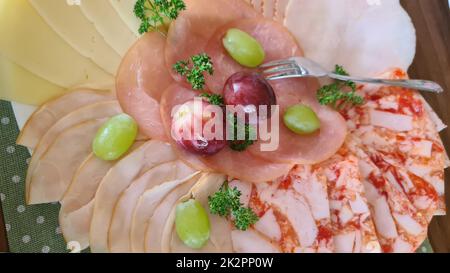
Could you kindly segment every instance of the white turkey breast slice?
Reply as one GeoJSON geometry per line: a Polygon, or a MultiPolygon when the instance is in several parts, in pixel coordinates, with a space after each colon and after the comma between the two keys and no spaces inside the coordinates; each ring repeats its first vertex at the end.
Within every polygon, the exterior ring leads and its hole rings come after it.
{"type": "Polygon", "coordinates": [[[89,246],[89,229],[93,208],[93,198],[100,182],[115,162],[104,161],[91,154],[78,169],[71,183],[61,201],[60,200],[61,206],[59,213],[59,224],[66,242],[75,241],[79,242],[82,250],[89,246]]]}
{"type": "Polygon", "coordinates": [[[132,182],[146,171],[164,163],[176,160],[177,156],[170,145],[160,141],[150,140],[121,160],[108,172],[101,182],[96,194],[95,200],[94,211],[90,227],[90,244],[92,252],[108,252],[108,233],[115,206],[121,195],[129,186],[132,182]]]}
{"type": "Polygon", "coordinates": [[[108,119],[104,118],[102,119],[95,119],[86,121],[69,128],[63,131],[56,137],[54,141],[42,155],[34,166],[35,168],[28,171],[27,178],[29,182],[27,185],[27,204],[38,204],[55,202],[61,200],[78,168],[89,155],[92,151],[91,144],[94,137],[100,127],[108,119]]]}
{"type": "Polygon", "coordinates": [[[102,101],[113,100],[114,96],[111,92],[105,91],[96,91],[88,89],[81,89],[70,92],[67,94],[47,102],[38,108],[27,121],[24,127],[21,131],[17,140],[17,144],[33,149],[35,148],[39,141],[56,122],[71,112],[88,105],[102,101]]]}
{"type": "Polygon", "coordinates": [[[415,29],[409,16],[397,0],[364,1],[356,0],[343,0],[339,1],[331,0],[297,0],[289,2],[284,23],[297,39],[304,51],[305,56],[317,62],[329,70],[333,70],[336,64],[343,65],[350,74],[356,76],[372,76],[385,71],[392,67],[399,67],[406,71],[411,64],[415,55],[416,38],[415,29]]]}
{"type": "Polygon", "coordinates": [[[131,229],[130,235],[131,241],[131,248],[133,253],[141,253],[145,252],[145,243],[144,239],[148,224],[148,222],[152,217],[154,212],[158,206],[166,196],[176,188],[182,184],[190,180],[185,178],[183,179],[170,181],[154,187],[142,194],[138,200],[132,216],[131,229]]]}
{"type": "MultiPolygon", "coordinates": [[[[42,158],[62,132],[76,125],[92,120],[101,119],[105,119],[115,115],[121,113],[122,111],[117,101],[105,101],[92,104],[81,108],[69,113],[48,129],[37,145],[34,151],[28,168],[26,180],[26,199],[28,204],[48,203],[60,200],[55,198],[61,198],[65,190],[61,193],[61,196],[54,196],[52,200],[45,198],[40,199],[31,195],[32,190],[43,191],[47,189],[32,189],[37,186],[32,185],[32,179],[35,175],[36,169],[42,161],[42,158]]],[[[78,145],[71,147],[62,145],[58,152],[63,154],[66,149],[75,149],[82,146],[78,145]]],[[[92,141],[93,136],[86,135],[81,138],[87,143],[87,147],[92,146],[87,142],[92,141]]]]}
{"type": "Polygon", "coordinates": [[[159,165],[151,169],[137,179],[124,191],[115,207],[108,234],[108,240],[109,250],[113,253],[124,253],[131,252],[131,246],[130,235],[133,212],[137,204],[139,197],[147,190],[166,182],[178,179],[182,179],[190,176],[197,171],[189,167],[182,162],[178,160],[159,165]]]}
{"type": "Polygon", "coordinates": [[[231,227],[229,223],[225,218],[211,214],[208,208],[208,197],[212,195],[220,189],[226,179],[226,176],[221,174],[210,173],[200,179],[188,194],[180,199],[177,204],[193,199],[199,202],[203,207],[207,211],[210,223],[210,237],[206,245],[199,249],[193,249],[185,245],[179,238],[176,231],[175,222],[175,212],[176,206],[174,206],[164,229],[162,243],[162,252],[188,253],[193,252],[211,253],[214,252],[232,252],[231,227]]]}
{"type": "MultiPolygon", "coordinates": [[[[94,204],[95,195],[101,181],[108,172],[119,160],[113,161],[103,161],[92,153],[79,167],[63,197],[60,201],[61,206],[59,214],[59,224],[66,242],[75,241],[80,243],[81,249],[86,249],[89,245],[89,231],[94,204]]],[[[142,145],[145,142],[137,141],[130,149],[128,153],[130,153],[142,145]]]]}
{"type": "Polygon", "coordinates": [[[162,243],[163,235],[165,227],[167,220],[170,220],[170,216],[172,209],[175,205],[179,199],[186,195],[200,178],[201,174],[198,174],[193,176],[182,184],[177,187],[170,192],[161,202],[156,208],[152,216],[148,221],[148,225],[147,225],[144,239],[145,241],[145,253],[158,253],[162,252],[162,243]]]}

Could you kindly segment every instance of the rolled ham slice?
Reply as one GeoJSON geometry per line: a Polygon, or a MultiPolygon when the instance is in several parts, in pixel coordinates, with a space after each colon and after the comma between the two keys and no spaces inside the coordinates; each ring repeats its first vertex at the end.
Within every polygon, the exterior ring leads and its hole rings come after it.
{"type": "MultiPolygon", "coordinates": [[[[212,156],[199,156],[189,153],[178,146],[172,138],[171,143],[178,152],[178,155],[188,164],[197,168],[214,170],[214,171],[226,174],[232,177],[251,182],[263,182],[273,180],[286,174],[293,166],[289,164],[285,164],[273,163],[267,160],[253,156],[248,151],[240,152],[234,151],[227,147],[220,152],[212,156]]],[[[197,93],[175,83],[164,92],[161,102],[161,111],[167,135],[170,136],[171,132],[172,119],[171,114],[173,108],[178,105],[181,105],[195,97],[197,93]]]]}
{"type": "Polygon", "coordinates": [[[284,26],[271,20],[259,18],[257,19],[250,19],[233,21],[219,28],[207,43],[206,52],[211,58],[215,69],[214,76],[206,76],[206,83],[211,92],[221,94],[225,83],[230,76],[237,72],[249,70],[236,62],[228,53],[224,47],[222,41],[228,30],[232,28],[236,28],[249,34],[259,42],[263,48],[265,53],[265,57],[264,62],[268,62],[288,58],[294,56],[301,56],[302,53],[295,39],[284,26]]]}
{"type": "Polygon", "coordinates": [[[167,67],[177,81],[183,81],[181,77],[172,70],[173,65],[180,60],[187,60],[192,56],[203,52],[204,51],[208,41],[214,33],[216,29],[229,22],[235,20],[249,18],[256,18],[261,16],[257,11],[253,9],[251,5],[241,0],[184,0],[187,7],[171,25],[168,32],[165,56],[167,67]]]}
{"type": "Polygon", "coordinates": [[[261,146],[264,142],[260,141],[248,149],[251,154],[273,162],[299,164],[313,164],[321,162],[329,158],[337,152],[344,142],[347,132],[346,124],[344,118],[337,112],[329,107],[320,105],[317,101],[315,95],[318,85],[316,79],[292,79],[286,80],[274,81],[271,83],[275,91],[280,109],[279,136],[279,145],[277,149],[273,151],[262,151],[261,146]],[[321,125],[319,131],[310,135],[299,135],[292,132],[284,125],[283,116],[287,108],[300,103],[308,106],[312,108],[320,119],[321,125]]]}
{"type": "Polygon", "coordinates": [[[164,60],[162,56],[166,42],[164,37],[160,33],[153,32],[146,34],[139,39],[128,52],[124,58],[119,68],[116,78],[116,87],[117,97],[123,110],[137,121],[140,131],[149,137],[154,139],[165,140],[165,136],[159,112],[159,100],[163,91],[171,84],[172,79],[166,68],[164,60]]]}

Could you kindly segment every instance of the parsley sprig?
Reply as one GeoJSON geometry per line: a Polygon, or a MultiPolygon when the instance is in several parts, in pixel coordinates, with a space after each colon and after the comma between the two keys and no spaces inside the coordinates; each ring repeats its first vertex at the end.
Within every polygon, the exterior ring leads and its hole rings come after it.
{"type": "Polygon", "coordinates": [[[186,9],[186,6],[183,0],[137,0],[134,9],[134,13],[141,21],[139,29],[139,33],[143,34],[149,31],[157,31],[163,34],[165,33],[161,29],[161,27],[165,25],[165,20],[175,20],[178,16],[181,11],[186,9]]]}
{"type": "MultiPolygon", "coordinates": [[[[360,105],[364,103],[364,99],[356,93],[356,84],[352,81],[336,81],[330,85],[326,85],[319,89],[317,93],[317,98],[320,104],[325,105],[329,105],[334,108],[338,110],[344,109],[349,106],[360,105]],[[344,91],[345,88],[350,88],[350,91],[344,91]]],[[[345,76],[349,76],[349,75],[342,66],[336,65],[334,73],[345,76]]]]}
{"type": "Polygon", "coordinates": [[[208,197],[208,201],[210,210],[212,214],[218,215],[222,217],[227,217],[231,215],[234,217],[234,223],[237,229],[242,230],[247,230],[250,226],[254,224],[259,220],[258,216],[254,213],[252,209],[247,207],[243,207],[240,201],[241,192],[236,188],[230,188],[226,180],[220,189],[213,195],[208,197]]]}
{"type": "Polygon", "coordinates": [[[186,77],[187,81],[191,84],[194,90],[203,90],[205,83],[205,77],[204,73],[208,73],[209,75],[213,75],[214,71],[213,64],[210,57],[205,53],[200,53],[202,54],[195,55],[190,58],[190,60],[182,60],[178,62],[173,66],[173,70],[182,76],[186,77]]]}
{"type": "Polygon", "coordinates": [[[230,122],[231,128],[234,129],[230,133],[234,134],[228,139],[233,139],[229,141],[229,146],[232,150],[240,152],[245,151],[247,148],[255,143],[255,140],[254,140],[250,137],[256,133],[252,130],[256,130],[252,126],[239,120],[237,116],[231,114],[227,115],[227,122],[230,122]],[[240,128],[240,130],[244,129],[245,134],[245,138],[242,140],[238,140],[238,133],[240,128]]]}
{"type": "Polygon", "coordinates": [[[205,98],[211,105],[224,106],[224,99],[221,95],[215,94],[205,93],[203,93],[199,96],[205,98]]]}

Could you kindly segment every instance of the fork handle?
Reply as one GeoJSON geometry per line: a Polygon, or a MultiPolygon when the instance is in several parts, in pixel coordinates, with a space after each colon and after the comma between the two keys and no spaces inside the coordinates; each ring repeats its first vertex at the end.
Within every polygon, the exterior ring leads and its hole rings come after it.
{"type": "Polygon", "coordinates": [[[434,82],[425,80],[394,80],[378,79],[372,78],[352,77],[346,76],[330,73],[328,76],[333,79],[345,81],[350,81],[364,83],[376,84],[394,86],[403,87],[407,88],[436,93],[442,93],[443,89],[440,85],[434,82]]]}

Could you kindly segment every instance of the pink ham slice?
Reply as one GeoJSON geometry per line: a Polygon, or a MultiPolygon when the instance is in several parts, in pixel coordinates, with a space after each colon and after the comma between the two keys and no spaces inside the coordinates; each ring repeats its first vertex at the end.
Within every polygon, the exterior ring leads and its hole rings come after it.
{"type": "Polygon", "coordinates": [[[123,110],[137,121],[141,132],[154,139],[165,140],[165,135],[161,121],[158,101],[161,97],[161,93],[171,84],[172,78],[165,68],[165,63],[162,55],[164,51],[165,43],[164,37],[158,33],[147,33],[138,40],[125,56],[118,70],[116,84],[117,97],[123,110]]]}
{"type": "Polygon", "coordinates": [[[177,81],[182,81],[178,74],[173,72],[172,67],[177,61],[189,59],[192,56],[203,52],[208,41],[214,33],[216,29],[229,22],[235,20],[249,18],[256,18],[261,16],[257,11],[253,9],[251,5],[241,0],[184,0],[187,7],[171,25],[168,33],[167,42],[165,53],[166,62],[169,70],[177,81]]]}
{"type": "Polygon", "coordinates": [[[271,20],[265,19],[248,19],[244,20],[239,20],[231,22],[219,28],[210,39],[206,48],[206,52],[211,58],[215,68],[215,72],[213,76],[208,76],[206,81],[207,85],[211,92],[221,94],[225,83],[230,76],[235,73],[248,69],[238,64],[234,59],[233,60],[224,48],[222,40],[228,30],[232,28],[237,28],[249,34],[257,40],[262,46],[266,55],[264,62],[278,60],[295,56],[301,56],[302,53],[296,41],[286,28],[280,24],[271,20]]]}
{"type": "MultiPolygon", "coordinates": [[[[171,139],[171,143],[176,149],[180,158],[193,167],[200,170],[213,170],[217,172],[223,173],[235,178],[251,182],[263,182],[273,180],[286,174],[293,166],[289,164],[281,164],[275,163],[259,158],[253,156],[248,152],[237,152],[233,151],[227,147],[216,155],[207,157],[203,157],[191,154],[179,148],[175,141],[171,139]]],[[[181,105],[195,97],[196,93],[177,84],[173,84],[164,92],[161,101],[161,114],[167,135],[170,136],[172,119],[171,113],[174,106],[181,105]]]]}
{"type": "Polygon", "coordinates": [[[318,88],[318,84],[316,80],[310,79],[292,79],[271,82],[277,97],[277,102],[280,108],[279,143],[278,149],[274,151],[261,151],[262,140],[249,148],[250,153],[254,155],[273,162],[284,163],[307,164],[313,164],[321,162],[329,158],[337,152],[342,145],[347,134],[346,124],[344,118],[338,113],[331,108],[320,105],[315,97],[315,92],[318,88]],[[315,111],[321,122],[320,131],[311,135],[298,135],[289,130],[283,123],[283,114],[288,107],[295,105],[300,103],[307,105],[315,111]]]}

